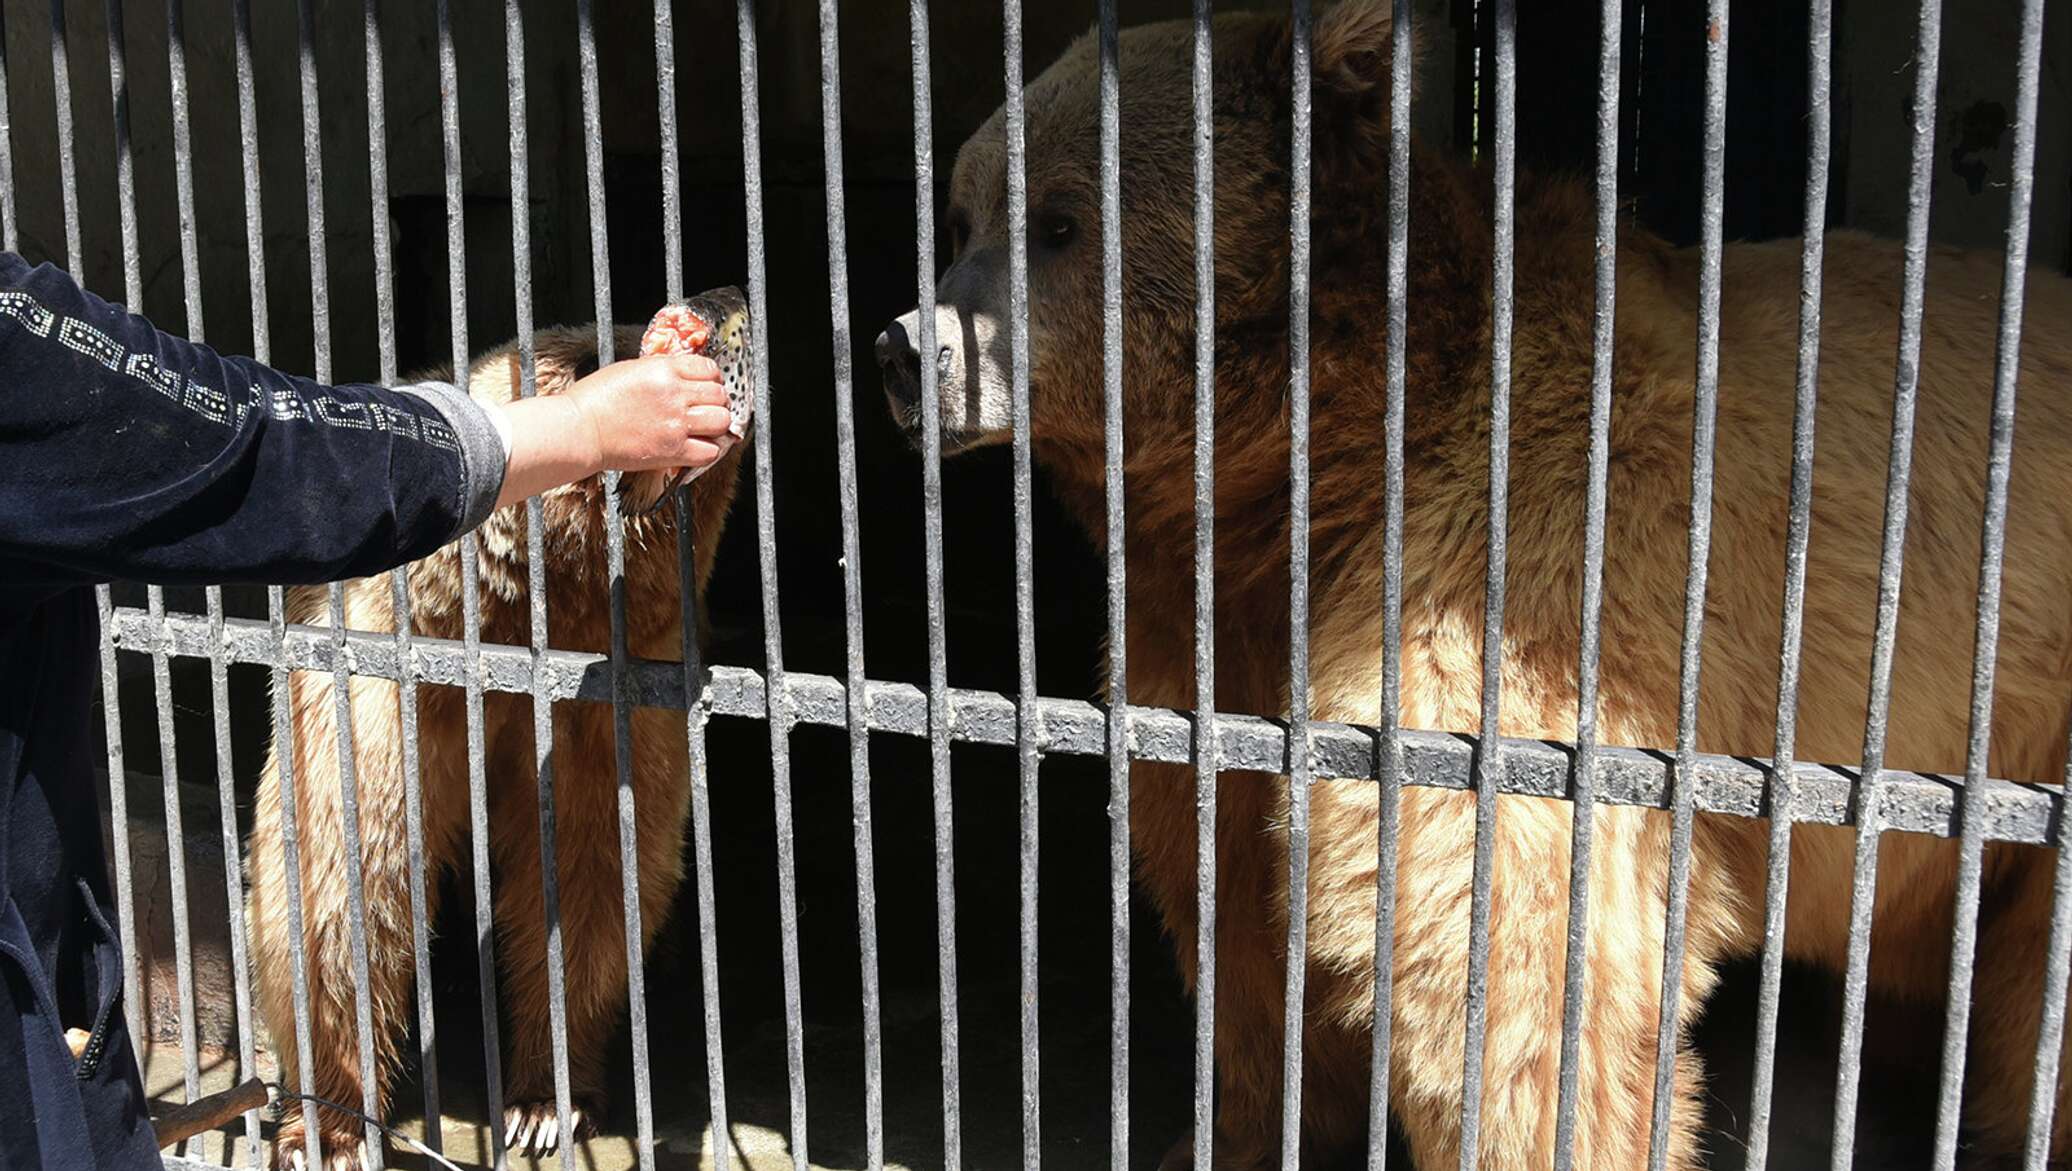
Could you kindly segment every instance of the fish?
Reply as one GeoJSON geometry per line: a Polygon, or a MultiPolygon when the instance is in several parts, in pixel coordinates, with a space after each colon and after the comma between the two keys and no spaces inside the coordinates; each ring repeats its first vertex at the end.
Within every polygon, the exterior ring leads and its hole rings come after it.
{"type": "MultiPolygon", "coordinates": [[[[651,319],[640,344],[641,357],[685,352],[709,356],[719,366],[731,416],[727,436],[719,442],[723,458],[737,441],[744,440],[753,421],[756,394],[755,377],[751,361],[752,326],[746,296],[739,287],[723,286],[662,306],[651,319]]],[[[714,464],[679,470],[648,511],[656,510],[669,500],[674,490],[697,478],[714,464]]]]}

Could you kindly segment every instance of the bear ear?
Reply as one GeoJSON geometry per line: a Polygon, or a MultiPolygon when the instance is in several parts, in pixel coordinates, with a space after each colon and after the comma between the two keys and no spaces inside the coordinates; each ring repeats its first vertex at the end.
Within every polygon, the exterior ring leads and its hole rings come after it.
{"type": "Polygon", "coordinates": [[[1315,77],[1314,84],[1316,96],[1355,97],[1377,89],[1387,99],[1394,22],[1388,0],[1343,0],[1324,11],[1312,25],[1312,61],[1315,77]]]}
{"type": "MultiPolygon", "coordinates": [[[[1313,124],[1313,162],[1319,180],[1362,177],[1371,167],[1386,165],[1390,124],[1391,86],[1390,70],[1396,40],[1391,0],[1341,0],[1314,17],[1311,30],[1311,97],[1313,124]]],[[[1279,89],[1277,106],[1287,109],[1293,52],[1293,23],[1283,18],[1266,39],[1263,75],[1279,89]]],[[[1417,51],[1413,27],[1411,52],[1414,82],[1417,51]]]]}

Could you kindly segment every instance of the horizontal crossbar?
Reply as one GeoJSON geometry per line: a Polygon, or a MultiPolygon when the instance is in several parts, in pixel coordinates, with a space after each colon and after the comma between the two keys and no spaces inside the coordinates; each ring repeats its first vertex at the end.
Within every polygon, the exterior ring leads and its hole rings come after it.
{"type": "MultiPolygon", "coordinates": [[[[536,667],[528,648],[481,645],[479,675],[484,690],[531,695],[538,677],[547,700],[609,702],[613,699],[608,656],[564,650],[548,650],[536,667]]],[[[343,668],[353,675],[447,686],[464,685],[468,653],[461,642],[416,636],[407,668],[391,633],[346,632],[343,668]]],[[[1883,829],[1948,837],[1959,833],[1963,777],[1883,770],[1878,801],[1883,829]]],[[[225,619],[221,647],[226,662],[329,673],[341,666],[331,630],[289,625],[279,648],[265,620],[225,619]]],[[[2059,787],[1986,780],[1978,805],[1988,840],[2051,846],[2057,842],[2064,793],[2059,787]]],[[[1655,750],[1605,747],[1596,754],[1597,798],[1603,804],[1669,809],[1673,790],[1674,758],[1655,750]]],[[[1767,817],[1769,764],[1761,759],[1702,754],[1695,759],[1699,811],[1749,818],[1767,817]]],[[[1500,794],[1565,799],[1571,796],[1575,749],[1559,742],[1506,738],[1497,745],[1500,794]]],[[[1470,788],[1480,740],[1468,734],[1405,730],[1399,736],[1404,784],[1461,791],[1470,788]]],[[[207,659],[216,652],[209,621],[198,615],[169,614],[159,623],[143,610],[125,607],[115,610],[114,642],[122,650],[207,659]]],[[[1376,727],[1317,721],[1310,726],[1312,776],[1342,780],[1379,780],[1383,732],[1376,727]]],[[[1217,715],[1217,769],[1287,773],[1289,732],[1284,722],[1252,715],[1217,715]]],[[[1858,810],[1856,770],[1796,762],[1788,775],[1796,822],[1853,826],[1858,810]]],[[[1084,700],[1044,697],[1035,705],[1036,743],[1043,753],[1100,756],[1106,754],[1106,709],[1084,700]]],[[[1196,760],[1195,715],[1164,708],[1129,706],[1127,750],[1133,759],[1184,765],[1196,760]]],[[[954,741],[1010,747],[1016,743],[1016,701],[998,692],[955,688],[949,691],[950,736],[954,741]]],[[[793,725],[846,726],[848,696],[843,682],[830,676],[786,671],[783,717],[793,725]]],[[[873,680],[866,685],[866,711],[871,731],[919,737],[929,734],[927,694],[911,684],[873,680]]],[[[711,666],[700,704],[712,715],[759,719],[771,715],[766,679],[752,668],[711,666]]],[[[627,666],[625,701],[639,706],[685,711],[687,702],[681,663],[632,658],[627,666]]]]}

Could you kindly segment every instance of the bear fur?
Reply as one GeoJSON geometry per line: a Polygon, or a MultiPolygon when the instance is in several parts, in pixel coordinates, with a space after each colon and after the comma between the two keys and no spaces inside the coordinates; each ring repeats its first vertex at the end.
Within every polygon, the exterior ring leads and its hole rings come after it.
{"type": "MultiPolygon", "coordinates": [[[[1195,289],[1190,24],[1125,29],[1119,46],[1126,530],[1105,533],[1097,43],[1084,38],[1027,88],[1029,320],[1035,460],[1095,541],[1126,542],[1128,701],[1193,709],[1195,289]]],[[[1319,15],[1314,29],[1311,375],[1310,715],[1374,725],[1382,712],[1391,16],[1380,0],[1350,0],[1319,15]]],[[[1289,711],[1290,31],[1286,16],[1234,12],[1215,18],[1215,687],[1219,711],[1277,715],[1289,711]]],[[[1493,188],[1488,172],[1414,140],[1410,168],[1399,720],[1405,727],[1471,733],[1480,729],[1492,335],[1493,188]]],[[[1517,177],[1506,605],[1500,680],[1503,736],[1573,740],[1577,725],[1596,248],[1592,191],[1575,181],[1517,177]]],[[[1619,236],[1598,732],[1606,745],[1675,745],[1691,484],[1699,255],[1626,225],[1619,236]]],[[[2001,256],[1931,248],[1886,766],[1953,774],[1965,768],[2001,256]]],[[[1716,464],[1696,743],[1702,752],[1768,757],[1777,717],[1801,244],[1730,244],[1724,253],[1716,464]]],[[[1863,757],[1898,341],[1902,256],[1898,244],[1838,230],[1827,236],[1797,758],[1846,763],[1863,757]]],[[[2072,662],[2072,280],[2029,272],[1989,767],[1991,776],[2054,785],[2065,777],[2072,662]]],[[[1554,1161],[1573,808],[1563,801],[1507,796],[1497,801],[1479,1166],[1546,1168],[1554,1161]]],[[[1647,1165],[1672,821],[1662,810],[1598,806],[1590,886],[1575,1166],[1620,1171],[1647,1165]]],[[[1411,786],[1400,796],[1388,1109],[1423,1169],[1459,1162],[1475,793],[1411,786]]],[[[1279,1163],[1289,800],[1279,777],[1224,773],[1217,802],[1215,1167],[1252,1170],[1279,1163]]],[[[1365,1138],[1374,1006],[1379,788],[1371,783],[1320,780],[1312,794],[1301,1119],[1305,1163],[1365,1138]]],[[[1973,1157],[2020,1152],[2027,1116],[2052,890],[2050,851],[1988,847],[1964,1103],[1973,1157]]],[[[947,213],[956,253],[940,285],[936,335],[945,451],[1007,441],[1008,426],[1006,138],[999,113],[961,148],[947,213]]],[[[1956,842],[1895,832],[1880,844],[1869,980],[1880,995],[1938,1004],[1948,975],[1956,842]]],[[[1678,1031],[1702,1010],[1721,963],[1761,948],[1768,823],[1700,814],[1695,825],[1678,1031]]],[[[1160,910],[1186,980],[1196,973],[1196,786],[1192,766],[1136,763],[1128,815],[1139,879],[1160,910]]],[[[1839,971],[1847,948],[1854,830],[1802,824],[1792,834],[1786,956],[1839,971]]],[[[1700,1062],[1678,1041],[1668,1166],[1699,1166],[1700,1062]]],[[[913,313],[880,339],[894,415],[919,427],[913,313]]],[[[2053,1151],[2064,1154],[2072,1110],[2058,1109],[2053,1151]]],[[[1167,1166],[1192,1165],[1185,1139],[1167,1166]]]]}
{"type": "MultiPolygon", "coordinates": [[[[555,826],[575,1136],[557,1135],[532,698],[489,691],[482,696],[496,955],[501,981],[505,1135],[512,1145],[542,1154],[591,1129],[603,1110],[605,1046],[628,997],[612,713],[603,703],[559,703],[553,708],[555,826]]],[[[263,770],[249,843],[250,921],[262,1011],[288,1086],[357,1109],[362,1099],[333,677],[328,671],[291,674],[287,723],[263,770]],[[292,1004],[291,887],[282,831],[281,753],[291,753],[311,1026],[307,1071],[301,1071],[292,1004]]],[[[393,681],[353,678],[353,731],[378,1115],[385,1118],[413,992],[413,919],[409,879],[400,694],[393,681]]],[[[681,713],[641,707],[631,711],[643,949],[667,916],[683,874],[683,829],[689,798],[686,728],[681,713]]],[[[543,495],[550,648],[595,653],[611,649],[604,488],[593,476],[543,495]]],[[[427,912],[436,921],[441,873],[471,868],[466,696],[459,687],[426,685],[417,689],[427,912]]],[[[669,472],[644,472],[624,477],[628,642],[634,656],[673,661],[684,650],[675,508],[640,515],[666,488],[669,472]]],[[[530,639],[526,508],[498,509],[478,531],[482,642],[526,647],[530,639]]],[[[417,635],[454,640],[463,638],[461,555],[457,544],[409,566],[410,622],[417,635]]],[[[701,601],[740,471],[739,450],[730,452],[691,485],[696,588],[701,601]]],[[[595,325],[540,330],[534,340],[537,391],[557,394],[598,365],[595,325]]],[[[391,578],[385,575],[345,583],[345,620],[352,631],[394,631],[391,578]]],[[[508,402],[520,394],[520,358],[514,342],[474,362],[467,389],[479,402],[508,402]]],[[[325,1162],[338,1167],[359,1166],[364,1131],[357,1118],[317,1111],[325,1162]]],[[[329,628],[327,589],[290,590],[287,622],[329,628]]],[[[274,1139],[278,1165],[301,1158],[303,1113],[291,1102],[274,1139]]],[[[614,333],[617,354],[637,354],[642,330],[620,325],[614,333]]],[[[450,378],[443,368],[418,377],[450,378]]]]}

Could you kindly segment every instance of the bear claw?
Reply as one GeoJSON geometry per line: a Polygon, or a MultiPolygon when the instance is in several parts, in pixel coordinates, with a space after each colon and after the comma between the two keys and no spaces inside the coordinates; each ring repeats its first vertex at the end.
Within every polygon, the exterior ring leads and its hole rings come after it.
{"type": "MultiPolygon", "coordinates": [[[[504,1112],[505,1147],[509,1150],[536,1157],[555,1153],[561,1146],[562,1135],[555,1101],[549,1099],[522,1102],[508,1106],[504,1112]]],[[[569,1120],[570,1132],[568,1138],[571,1145],[589,1137],[593,1132],[594,1109],[580,1103],[571,1105],[569,1120]]]]}

